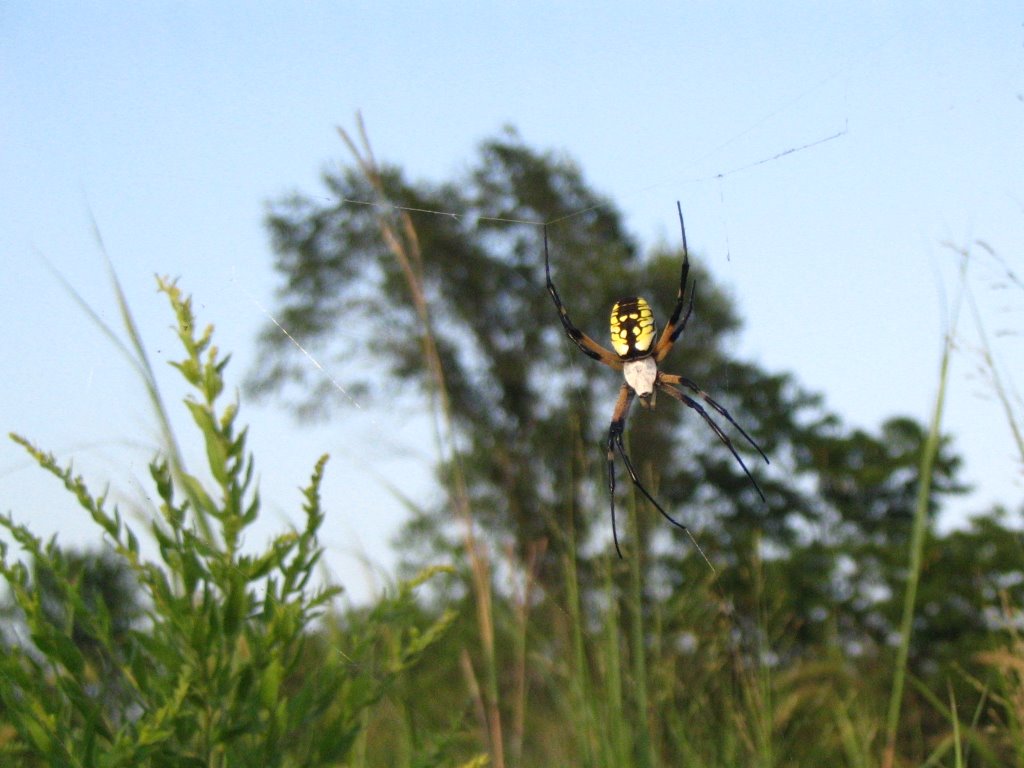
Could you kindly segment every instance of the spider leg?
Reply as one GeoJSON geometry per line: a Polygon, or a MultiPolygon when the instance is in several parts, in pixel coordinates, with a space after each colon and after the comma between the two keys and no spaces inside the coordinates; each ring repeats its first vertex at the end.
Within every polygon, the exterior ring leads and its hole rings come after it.
{"type": "Polygon", "coordinates": [[[615,520],[615,503],[614,499],[615,485],[614,457],[616,449],[623,461],[634,485],[672,525],[688,533],[693,538],[688,528],[671,517],[661,506],[642,484],[624,447],[623,436],[627,412],[636,393],[625,383],[621,388],[609,430],[607,449],[608,481],[613,525],[613,535],[617,552],[622,559],[618,541],[615,520]]]}
{"type": "Polygon", "coordinates": [[[634,397],[635,393],[628,385],[622,384],[609,429],[607,449],[607,471],[613,535],[616,551],[620,559],[623,559],[617,535],[615,507],[615,489],[616,485],[614,463],[616,442],[621,446],[621,438],[629,408],[634,397]]]}
{"type": "Polygon", "coordinates": [[[691,380],[681,376],[672,374],[660,373],[660,379],[663,383],[682,385],[698,396],[737,429],[750,445],[759,453],[767,464],[771,462],[760,447],[739,424],[735,421],[726,408],[716,401],[691,380]]]}
{"type": "Polygon", "coordinates": [[[685,305],[685,300],[684,296],[689,269],[688,250],[686,240],[685,228],[680,204],[677,200],[677,207],[681,229],[683,245],[683,261],[676,305],[655,347],[655,362],[661,362],[668,354],[684,329],[693,309],[695,290],[695,285],[691,288],[689,305],[680,323],[680,316],[685,305]]]}
{"type": "Polygon", "coordinates": [[[588,356],[616,370],[622,370],[622,362],[617,355],[603,347],[576,327],[572,322],[551,278],[546,224],[544,230],[545,268],[547,288],[559,313],[561,322],[569,338],[588,356]]]}
{"type": "MultiPolygon", "coordinates": [[[[721,442],[726,446],[743,470],[762,500],[766,501],[763,493],[730,439],[699,403],[673,386],[668,380],[673,379],[680,380],[681,376],[661,375],[659,379],[659,386],[668,394],[697,412],[714,432],[721,442]]],[[[679,382],[695,390],[703,399],[737,428],[768,462],[767,458],[756,444],[736,423],[728,414],[726,410],[689,382],[683,380],[679,382]]]]}

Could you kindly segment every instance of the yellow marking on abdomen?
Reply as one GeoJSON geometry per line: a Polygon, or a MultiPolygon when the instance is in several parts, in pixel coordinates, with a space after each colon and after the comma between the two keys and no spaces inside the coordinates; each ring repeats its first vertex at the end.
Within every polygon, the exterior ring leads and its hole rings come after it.
{"type": "Polygon", "coordinates": [[[630,297],[618,300],[613,307],[610,320],[611,342],[616,353],[622,358],[627,359],[642,356],[651,353],[656,334],[656,327],[652,311],[647,301],[640,297],[630,297]]]}

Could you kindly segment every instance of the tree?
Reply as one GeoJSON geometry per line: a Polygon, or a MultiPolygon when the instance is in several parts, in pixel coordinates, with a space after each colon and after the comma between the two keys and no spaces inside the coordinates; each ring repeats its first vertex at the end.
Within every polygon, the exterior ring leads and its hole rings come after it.
{"type": "MultiPolygon", "coordinates": [[[[425,336],[435,344],[450,402],[456,456],[438,466],[442,483],[463,472],[474,521],[496,540],[511,540],[522,562],[538,540],[547,542],[540,580],[552,588],[551,566],[577,541],[576,553],[608,526],[604,447],[612,405],[620,382],[612,372],[585,357],[566,339],[544,285],[542,222],[547,222],[554,279],[577,326],[600,340],[610,306],[625,293],[643,294],[662,314],[675,304],[682,246],[656,248],[644,259],[611,200],[590,189],[576,165],[564,156],[530,149],[512,129],[484,142],[464,179],[446,183],[408,182],[398,167],[378,167],[368,154],[361,165],[323,178],[330,197],[294,195],[271,205],[268,217],[281,282],[276,314],[294,336],[326,346],[339,371],[362,354],[384,363],[390,381],[432,392],[436,384],[424,353],[425,336]],[[409,262],[397,258],[380,234],[379,216],[408,239],[409,262]],[[398,207],[411,211],[412,234],[402,227],[398,207]],[[350,331],[344,342],[331,345],[340,324],[350,331]],[[407,279],[411,269],[420,270],[420,282],[407,279]]],[[[923,427],[907,418],[888,421],[879,436],[844,429],[839,418],[787,373],[771,373],[728,356],[727,342],[741,325],[730,302],[692,252],[695,312],[665,367],[697,381],[723,403],[772,458],[772,467],[754,469],[765,503],[728,452],[694,412],[664,398],[653,413],[634,408],[627,429],[634,463],[668,510],[694,528],[703,546],[725,565],[721,579],[727,594],[750,595],[748,565],[762,550],[770,561],[793,556],[805,567],[813,557],[813,579],[788,571],[801,618],[818,606],[830,611],[851,588],[842,570],[841,549],[871,541],[892,541],[891,531],[908,520],[916,481],[913,464],[923,427]]],[[[260,366],[250,376],[250,391],[284,393],[287,384],[299,384],[298,414],[322,413],[340,401],[274,325],[261,334],[260,366]]],[[[625,547],[675,587],[703,579],[707,568],[652,509],[639,505],[636,540],[625,547]]],[[[417,521],[402,550],[436,540],[452,510],[447,506],[417,521]]],[[[933,502],[960,488],[953,479],[960,464],[946,441],[933,502]]],[[[620,494],[629,494],[620,465],[620,494]]]]}
{"type": "MultiPolygon", "coordinates": [[[[610,306],[625,291],[637,291],[665,310],[675,304],[681,249],[661,249],[645,260],[622,226],[620,214],[610,201],[589,189],[575,165],[565,158],[529,149],[514,132],[508,131],[482,145],[477,163],[460,183],[410,185],[396,168],[379,171],[388,202],[411,209],[459,212],[459,216],[419,214],[414,220],[422,260],[423,290],[453,409],[452,419],[477,518],[491,533],[512,536],[520,552],[539,537],[549,540],[553,557],[566,539],[565,525],[573,525],[576,540],[585,541],[594,521],[570,514],[604,488],[602,449],[618,379],[582,356],[566,341],[545,289],[541,255],[543,230],[533,222],[549,221],[554,275],[576,320],[598,338],[610,306]]],[[[393,380],[432,386],[421,342],[424,331],[400,265],[381,241],[375,220],[381,209],[348,202],[377,200],[377,193],[358,169],[324,179],[333,201],[295,195],[272,206],[268,218],[282,281],[278,316],[294,336],[323,343],[332,336],[342,317],[348,329],[365,322],[363,349],[333,349],[335,361],[371,352],[384,361],[393,380]]],[[[790,534],[770,509],[788,496],[788,484],[769,476],[761,480],[771,503],[755,513],[757,494],[721,445],[695,414],[665,402],[651,419],[634,412],[630,428],[637,467],[649,466],[660,475],[661,492],[672,509],[714,508],[720,519],[752,515],[782,540],[790,534]]],[[[686,361],[685,372],[725,401],[769,450],[781,445],[779,426],[792,430],[801,411],[815,403],[788,378],[729,361],[723,351],[726,338],[740,326],[732,308],[695,257],[694,270],[699,291],[695,316],[673,359],[686,361]]],[[[307,386],[312,372],[275,326],[263,332],[261,364],[250,378],[251,391],[282,390],[288,382],[307,386]]],[[[318,412],[337,401],[326,381],[312,384],[295,406],[300,413],[318,412]]]]}

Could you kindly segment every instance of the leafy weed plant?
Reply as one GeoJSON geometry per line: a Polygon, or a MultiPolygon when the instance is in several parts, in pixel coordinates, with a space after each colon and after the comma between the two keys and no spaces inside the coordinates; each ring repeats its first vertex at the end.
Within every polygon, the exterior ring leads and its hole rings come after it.
{"type": "Polygon", "coordinates": [[[32,565],[0,543],[0,568],[22,631],[0,638],[0,763],[33,766],[291,766],[336,765],[355,754],[367,711],[452,621],[449,612],[424,622],[414,603],[415,589],[437,569],[427,571],[349,622],[325,621],[340,587],[320,584],[316,571],[323,552],[317,534],[325,518],[319,493],[327,456],[318,461],[304,490],[303,526],[276,536],[260,551],[242,551],[243,534],[257,519],[261,503],[254,482],[254,459],[246,450],[247,430],[237,426],[238,404],[220,405],[228,358],[220,358],[209,326],[198,335],[190,301],[172,281],[158,281],[175,314],[184,357],[173,364],[193,391],[184,402],[203,439],[209,483],[186,471],[178,455],[141,342],[115,280],[132,347],[121,346],[143,375],[164,427],[168,453],[149,465],[159,504],[148,527],[159,557],[148,558],[134,529],[104,494],[94,495],[81,477],[23,437],[12,435],[44,469],[57,478],[91,516],[138,589],[142,615],[126,630],[111,620],[112,606],[85,597],[70,558],[56,538],[45,542],[8,513],[0,521],[32,565]],[[55,613],[43,599],[32,574],[48,573],[48,593],[57,597],[62,609],[55,613]]]}

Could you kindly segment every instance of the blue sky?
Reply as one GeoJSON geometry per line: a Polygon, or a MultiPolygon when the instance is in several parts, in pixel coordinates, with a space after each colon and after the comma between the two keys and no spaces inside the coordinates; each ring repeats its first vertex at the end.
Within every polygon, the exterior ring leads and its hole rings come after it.
{"type": "MultiPolygon", "coordinates": [[[[233,351],[236,383],[250,366],[276,283],[262,218],[266,202],[294,190],[317,194],[319,172],[349,159],[334,126],[352,127],[361,109],[378,158],[402,165],[413,178],[444,180],[465,170],[479,141],[512,123],[532,146],[568,152],[597,189],[613,197],[642,242],[676,241],[675,200],[683,201],[692,253],[732,292],[746,325],[735,351],[772,370],[792,371],[851,424],[871,429],[894,413],[927,419],[935,393],[942,336],[956,293],[956,246],[983,239],[1021,273],[1024,247],[1024,13],[1016,3],[821,3],[479,4],[330,3],[264,4],[144,3],[121,5],[9,3],[0,12],[0,303],[6,364],[0,387],[0,428],[24,434],[74,464],[100,487],[109,480],[129,509],[143,499],[156,428],[139,384],[46,268],[47,260],[113,325],[119,322],[89,216],[94,216],[158,367],[176,352],[165,305],[154,295],[154,273],[178,275],[203,321],[215,323],[220,347],[233,351]]],[[[356,597],[374,588],[393,560],[387,542],[401,524],[403,510],[377,478],[395,472],[413,497],[429,496],[433,442],[414,402],[364,402],[322,425],[296,425],[273,407],[244,405],[259,462],[267,519],[255,538],[279,528],[301,504],[298,492],[319,453],[332,453],[325,493],[330,564],[356,597]]],[[[976,492],[955,507],[951,523],[996,501],[1019,505],[1023,481],[1005,422],[977,365],[970,322],[964,322],[952,378],[947,421],[976,492]]],[[[0,442],[0,505],[71,543],[97,539],[82,513],[14,445],[0,442]]],[[[992,333],[1021,329],[1021,295],[992,287],[995,272],[977,261],[972,283],[992,333]]],[[[1003,371],[1022,380],[1021,337],[998,340],[1003,371]]],[[[183,391],[170,370],[161,374],[169,402],[183,391]]]]}

